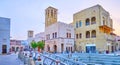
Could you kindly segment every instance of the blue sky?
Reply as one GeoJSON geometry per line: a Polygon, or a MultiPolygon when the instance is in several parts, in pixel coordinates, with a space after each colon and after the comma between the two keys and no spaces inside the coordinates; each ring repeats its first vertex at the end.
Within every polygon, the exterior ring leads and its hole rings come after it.
{"type": "Polygon", "coordinates": [[[115,33],[119,35],[120,35],[120,15],[119,17],[120,13],[119,14],[120,10],[120,7],[119,9],[120,3],[119,5],[120,1],[120,0],[0,0],[0,17],[4,17],[11,18],[11,37],[14,39],[27,39],[27,31],[30,30],[34,30],[34,32],[35,34],[41,32],[45,31],[44,30],[44,23],[45,19],[44,15],[45,11],[44,11],[48,6],[52,6],[58,9],[58,21],[61,21],[67,23],[71,23],[73,18],[73,14],[79,11],[89,7],[93,6],[97,4],[99,4],[106,10],[110,13],[112,20],[113,18],[115,33]]]}

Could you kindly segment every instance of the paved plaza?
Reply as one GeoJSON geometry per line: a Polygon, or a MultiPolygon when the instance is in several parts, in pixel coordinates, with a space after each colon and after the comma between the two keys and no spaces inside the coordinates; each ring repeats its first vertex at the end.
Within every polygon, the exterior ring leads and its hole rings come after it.
{"type": "Polygon", "coordinates": [[[17,54],[12,54],[8,55],[0,55],[0,65],[23,65],[23,61],[22,63],[18,58],[17,54]]]}

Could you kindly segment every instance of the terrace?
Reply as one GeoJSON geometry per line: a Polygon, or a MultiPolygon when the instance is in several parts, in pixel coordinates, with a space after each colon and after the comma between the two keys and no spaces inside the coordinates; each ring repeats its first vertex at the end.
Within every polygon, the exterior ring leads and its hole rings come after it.
{"type": "MultiPolygon", "coordinates": [[[[50,53],[43,53],[41,54],[37,53],[37,55],[36,60],[39,55],[42,60],[43,61],[41,61],[43,65],[120,65],[120,56],[115,54],[116,53],[112,54],[105,54],[91,53],[61,53],[63,54],[58,53],[54,54],[50,53]]],[[[35,63],[35,60],[34,61],[35,63]]]]}

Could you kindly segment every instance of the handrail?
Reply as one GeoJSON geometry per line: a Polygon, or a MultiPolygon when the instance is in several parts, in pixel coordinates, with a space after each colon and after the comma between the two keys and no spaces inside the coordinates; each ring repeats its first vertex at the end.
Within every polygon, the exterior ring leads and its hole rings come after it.
{"type": "Polygon", "coordinates": [[[45,57],[45,58],[43,62],[43,64],[46,58],[52,60],[53,62],[50,63],[52,64],[54,61],[56,63],[56,65],[60,64],[61,65],[67,65],[59,60],[57,60],[53,58],[46,56],[42,54],[40,55],[44,57],[45,57]]]}
{"type": "Polygon", "coordinates": [[[49,56],[55,59],[57,59],[65,63],[69,64],[73,65],[71,64],[78,65],[85,65],[85,63],[80,62],[71,60],[57,55],[49,53],[46,53],[50,55],[49,56]]]}

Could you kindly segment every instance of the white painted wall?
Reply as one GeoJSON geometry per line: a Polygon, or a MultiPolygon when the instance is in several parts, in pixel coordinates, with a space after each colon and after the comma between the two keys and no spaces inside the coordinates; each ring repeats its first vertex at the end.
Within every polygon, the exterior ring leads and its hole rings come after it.
{"type": "Polygon", "coordinates": [[[73,47],[73,51],[74,49],[74,27],[73,29],[72,25],[60,22],[56,22],[58,23],[55,23],[47,27],[46,26],[45,33],[45,45],[46,43],[45,49],[47,52],[47,45],[51,46],[50,47],[50,50],[53,51],[54,51],[54,50],[53,46],[56,45],[57,45],[57,52],[61,52],[61,45],[63,42],[64,46],[64,52],[66,49],[66,47],[73,47]],[[54,33],[57,32],[57,38],[53,38],[52,34],[54,33]],[[71,33],[71,38],[67,38],[67,34],[66,36],[67,31],[69,33],[71,33]],[[46,35],[49,34],[50,34],[50,39],[48,40],[46,39],[46,35]]]}
{"type": "Polygon", "coordinates": [[[7,52],[9,52],[10,46],[10,20],[11,19],[7,18],[0,17],[0,55],[2,52],[2,45],[7,45],[7,52]]]}

